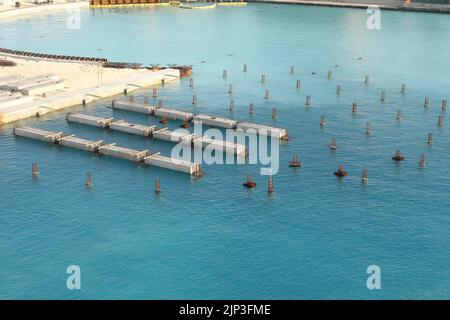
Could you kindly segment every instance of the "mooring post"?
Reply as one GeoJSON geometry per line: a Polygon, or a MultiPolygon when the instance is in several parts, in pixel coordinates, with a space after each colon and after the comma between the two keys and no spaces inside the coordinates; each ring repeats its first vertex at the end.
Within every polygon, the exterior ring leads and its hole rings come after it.
{"type": "Polygon", "coordinates": [[[155,194],[160,194],[161,192],[161,190],[160,179],[156,179],[155,182],[155,194]]]}
{"type": "Polygon", "coordinates": [[[254,188],[256,187],[256,183],[253,181],[251,176],[249,175],[247,175],[247,180],[243,185],[248,188],[254,188]]]}
{"type": "Polygon", "coordinates": [[[405,160],[405,157],[404,157],[399,149],[397,149],[394,156],[391,158],[396,161],[401,161],[405,160]]]}
{"type": "Polygon", "coordinates": [[[296,80],[296,88],[299,89],[301,88],[301,80],[296,80]]]}
{"type": "Polygon", "coordinates": [[[433,144],[433,135],[432,133],[428,133],[428,137],[427,142],[429,145],[433,144]]]}
{"type": "Polygon", "coordinates": [[[336,87],[336,94],[339,95],[341,94],[341,86],[339,83],[336,87]]]}
{"type": "Polygon", "coordinates": [[[85,186],[88,188],[92,188],[93,187],[93,183],[91,174],[92,173],[88,172],[86,174],[85,186]]]}
{"type": "Polygon", "coordinates": [[[424,107],[427,108],[430,106],[430,102],[429,97],[425,97],[424,102],[424,107]]]}
{"type": "Polygon", "coordinates": [[[357,111],[357,103],[354,102],[352,105],[352,112],[354,115],[357,111]]]}
{"type": "Polygon", "coordinates": [[[134,102],[134,95],[131,94],[129,97],[129,101],[132,102],[134,102]]]}
{"type": "Polygon", "coordinates": [[[231,100],[229,106],[229,111],[232,112],[233,112],[235,108],[234,101],[235,100],[231,100]]]}
{"type": "Polygon", "coordinates": [[[311,96],[307,96],[306,99],[305,105],[308,106],[312,105],[311,104],[311,96]]]}
{"type": "Polygon", "coordinates": [[[265,96],[264,97],[265,99],[269,99],[270,96],[269,91],[267,88],[265,91],[265,96]]]}
{"type": "Polygon", "coordinates": [[[189,87],[192,87],[190,88],[194,87],[194,80],[195,79],[191,78],[189,80],[189,87]]]}
{"type": "Polygon", "coordinates": [[[123,92],[124,95],[126,96],[128,93],[127,89],[125,88],[123,92]]]}
{"type": "Polygon", "coordinates": [[[402,112],[399,108],[397,111],[396,117],[397,121],[401,121],[403,118],[402,112]]]}
{"type": "Polygon", "coordinates": [[[274,108],[272,110],[272,118],[275,119],[276,119],[277,115],[277,110],[278,109],[274,108]]]}
{"type": "Polygon", "coordinates": [[[162,99],[158,99],[157,103],[157,107],[160,108],[162,108],[163,107],[163,103],[162,99]]]}
{"type": "Polygon", "coordinates": [[[447,100],[446,99],[442,101],[442,105],[441,109],[443,110],[447,110],[448,104],[447,100]]]}
{"type": "Polygon", "coordinates": [[[227,70],[223,70],[223,78],[227,78],[227,70]]]}
{"type": "Polygon", "coordinates": [[[243,72],[247,72],[248,71],[248,67],[247,64],[244,64],[243,67],[243,72]]]}
{"type": "Polygon", "coordinates": [[[369,75],[366,75],[364,80],[364,84],[367,85],[369,84],[369,75]]]}
{"type": "Polygon", "coordinates": [[[292,66],[290,68],[290,73],[292,76],[295,72],[295,68],[296,67],[292,66]]]}
{"type": "Polygon", "coordinates": [[[197,95],[194,94],[192,98],[192,104],[195,105],[197,104],[197,95]]]}
{"type": "Polygon", "coordinates": [[[233,85],[231,84],[229,84],[228,89],[228,94],[231,95],[233,94],[233,85]]]}
{"type": "Polygon", "coordinates": [[[152,97],[155,98],[157,97],[157,88],[153,88],[152,91],[152,97]]]}
{"type": "Polygon", "coordinates": [[[366,129],[365,131],[367,135],[371,134],[372,130],[373,132],[372,126],[370,122],[367,122],[366,125],[366,129]]]}
{"type": "Polygon", "coordinates": [[[368,174],[368,169],[366,168],[364,168],[362,172],[361,179],[363,183],[367,183],[369,181],[368,174]]]}
{"type": "Polygon", "coordinates": [[[261,81],[260,81],[262,84],[266,82],[266,76],[267,75],[263,74],[261,76],[261,81]]]}
{"type": "Polygon", "coordinates": [[[327,76],[328,79],[331,79],[332,77],[332,70],[329,70],[327,76]]]}
{"type": "Polygon", "coordinates": [[[274,192],[275,191],[274,188],[273,179],[272,175],[269,175],[268,186],[268,193],[270,194],[274,192]]]}
{"type": "Polygon", "coordinates": [[[386,100],[386,92],[384,91],[381,92],[381,97],[380,98],[381,102],[385,102],[386,100]]]}
{"type": "Polygon", "coordinates": [[[439,127],[443,127],[443,117],[444,116],[440,115],[438,117],[438,125],[439,127]]]}
{"type": "Polygon", "coordinates": [[[38,164],[39,163],[36,162],[32,163],[32,174],[33,178],[36,178],[39,174],[38,164]]]}
{"type": "Polygon", "coordinates": [[[326,125],[326,120],[325,116],[322,115],[320,119],[320,125],[321,127],[325,127],[326,125]]]}
{"type": "Polygon", "coordinates": [[[249,108],[249,114],[253,115],[255,113],[254,108],[254,103],[250,103],[249,108]]]}
{"type": "Polygon", "coordinates": [[[425,157],[425,153],[421,153],[419,159],[419,163],[420,167],[423,167],[421,168],[425,167],[425,161],[426,163],[425,157]]]}
{"type": "Polygon", "coordinates": [[[144,98],[144,105],[147,106],[148,104],[148,98],[146,95],[144,98]]]}
{"type": "Polygon", "coordinates": [[[336,137],[332,137],[331,140],[330,146],[329,144],[330,149],[335,150],[337,149],[337,146],[336,137]]]}
{"type": "Polygon", "coordinates": [[[406,85],[404,82],[401,87],[401,93],[404,93],[402,94],[406,93],[406,85]]]}

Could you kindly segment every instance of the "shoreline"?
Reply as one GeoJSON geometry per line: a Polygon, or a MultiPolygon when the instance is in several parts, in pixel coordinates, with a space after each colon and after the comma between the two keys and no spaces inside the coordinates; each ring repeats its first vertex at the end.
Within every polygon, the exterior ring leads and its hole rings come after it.
{"type": "MultiPolygon", "coordinates": [[[[406,4],[401,1],[393,0],[379,0],[381,1],[368,0],[369,3],[364,3],[364,0],[356,2],[313,0],[246,0],[247,3],[285,4],[312,6],[331,7],[357,9],[366,9],[370,6],[377,6],[383,10],[415,12],[450,14],[450,5],[431,4],[421,3],[412,3],[406,4]]],[[[38,5],[27,4],[27,6],[18,8],[12,7],[0,6],[0,24],[12,20],[24,18],[35,15],[44,14],[56,11],[65,10],[72,8],[90,8],[94,9],[103,8],[114,8],[114,6],[108,5],[103,5],[99,6],[91,5],[89,1],[85,0],[79,0],[72,2],[62,1],[57,3],[38,5]]],[[[169,2],[165,3],[148,4],[154,6],[170,6],[169,2]]],[[[127,5],[128,6],[145,7],[145,4],[127,5]]],[[[197,1],[201,3],[206,1],[197,1]]]]}
{"type": "Polygon", "coordinates": [[[0,23],[6,22],[11,20],[24,18],[35,15],[44,14],[56,11],[65,10],[69,8],[89,8],[89,1],[77,1],[75,2],[60,2],[52,4],[34,5],[19,8],[11,7],[7,9],[3,7],[0,8],[0,23]]]}

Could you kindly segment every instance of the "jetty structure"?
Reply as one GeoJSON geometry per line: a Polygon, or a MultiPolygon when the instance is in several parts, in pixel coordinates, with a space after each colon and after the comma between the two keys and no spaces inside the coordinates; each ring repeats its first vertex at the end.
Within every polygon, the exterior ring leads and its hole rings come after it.
{"type": "Polygon", "coordinates": [[[118,101],[112,100],[112,108],[149,115],[161,117],[168,119],[185,121],[197,123],[201,122],[204,125],[220,128],[246,131],[247,130],[254,130],[257,134],[262,135],[276,137],[281,140],[288,140],[289,136],[286,129],[273,127],[249,122],[240,122],[236,120],[204,114],[195,114],[191,112],[188,112],[175,109],[144,105],[138,103],[127,101],[118,101]]]}
{"type": "Polygon", "coordinates": [[[198,146],[204,148],[209,146],[227,153],[232,153],[238,156],[245,156],[247,152],[245,145],[232,142],[224,141],[210,138],[206,136],[199,137],[192,134],[188,134],[169,130],[166,128],[157,129],[156,126],[148,126],[131,123],[121,120],[115,120],[112,118],[104,118],[88,115],[76,113],[68,113],[65,119],[69,122],[82,124],[126,133],[148,137],[155,139],[177,143],[181,142],[195,147],[198,146]]]}
{"type": "Polygon", "coordinates": [[[147,150],[136,150],[118,146],[114,143],[110,144],[104,144],[103,140],[97,141],[89,140],[77,137],[74,135],[65,135],[61,132],[52,132],[30,127],[17,127],[13,129],[14,135],[41,141],[62,146],[78,149],[102,155],[109,156],[151,166],[159,167],[181,172],[197,176],[201,176],[201,168],[199,164],[193,162],[162,156],[159,152],[151,153],[147,150]]]}

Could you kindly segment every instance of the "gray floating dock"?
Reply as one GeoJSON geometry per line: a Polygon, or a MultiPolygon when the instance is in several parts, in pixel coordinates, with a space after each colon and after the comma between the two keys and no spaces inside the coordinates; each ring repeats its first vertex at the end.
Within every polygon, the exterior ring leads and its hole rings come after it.
{"type": "Polygon", "coordinates": [[[152,134],[155,130],[156,126],[148,126],[130,123],[121,120],[117,121],[113,121],[109,124],[109,128],[112,130],[119,131],[131,134],[145,136],[151,136],[152,134]]]}
{"type": "Polygon", "coordinates": [[[57,143],[60,138],[62,137],[63,133],[61,132],[52,132],[30,127],[17,127],[13,129],[13,133],[18,136],[20,136],[36,140],[52,143],[57,143]]]}
{"type": "Polygon", "coordinates": [[[253,123],[243,122],[242,123],[238,123],[237,128],[237,130],[241,130],[245,131],[250,130],[254,130],[257,134],[262,135],[276,137],[280,139],[287,139],[288,137],[288,133],[286,129],[284,129],[257,124],[253,123]]]}
{"type": "Polygon", "coordinates": [[[59,139],[58,142],[60,145],[73,148],[82,150],[90,152],[98,152],[99,147],[101,147],[103,143],[103,141],[102,140],[96,141],[89,140],[76,137],[72,135],[68,136],[66,136],[59,139]]]}
{"type": "Polygon", "coordinates": [[[83,114],[79,114],[67,113],[66,119],[68,122],[72,122],[77,123],[93,126],[104,128],[108,127],[109,125],[113,120],[113,118],[104,118],[87,115],[83,114]]]}
{"type": "Polygon", "coordinates": [[[153,132],[152,137],[156,139],[173,142],[177,142],[186,141],[186,143],[190,143],[192,139],[193,134],[187,134],[182,132],[172,131],[165,128],[153,132]]]}
{"type": "Polygon", "coordinates": [[[166,168],[176,171],[178,171],[190,174],[190,175],[199,174],[201,173],[201,169],[199,164],[188,161],[162,156],[158,153],[147,156],[144,160],[145,163],[154,166],[166,168]]]}
{"type": "Polygon", "coordinates": [[[165,108],[159,107],[161,108],[155,108],[154,111],[154,115],[160,117],[165,117],[172,120],[190,121],[193,119],[194,115],[193,113],[179,110],[165,108]]]}
{"type": "Polygon", "coordinates": [[[238,122],[234,120],[225,118],[208,115],[198,115],[194,116],[194,122],[200,122],[204,125],[208,125],[209,126],[223,128],[232,129],[236,128],[238,122]]]}
{"type": "Polygon", "coordinates": [[[128,111],[150,115],[154,113],[155,107],[153,106],[148,106],[126,101],[113,101],[112,104],[112,108],[114,109],[118,109],[128,111]]]}
{"type": "Polygon", "coordinates": [[[141,151],[127,148],[118,146],[114,144],[107,144],[109,145],[104,145],[98,148],[98,152],[103,155],[105,155],[118,158],[132,161],[137,162],[141,162],[147,155],[148,157],[148,150],[141,151]]]}
{"type": "Polygon", "coordinates": [[[222,140],[212,139],[206,136],[202,137],[198,137],[193,140],[194,146],[198,144],[200,144],[203,148],[211,146],[216,150],[219,151],[236,154],[238,156],[245,156],[246,154],[246,147],[244,144],[240,144],[232,142],[224,141],[222,140]]]}

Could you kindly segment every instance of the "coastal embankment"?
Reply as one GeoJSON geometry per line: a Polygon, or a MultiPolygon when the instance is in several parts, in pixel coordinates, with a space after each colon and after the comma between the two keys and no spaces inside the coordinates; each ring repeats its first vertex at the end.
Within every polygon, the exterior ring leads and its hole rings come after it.
{"type": "Polygon", "coordinates": [[[29,16],[43,14],[51,12],[70,9],[77,8],[85,8],[89,7],[89,1],[74,1],[58,0],[50,4],[44,4],[38,5],[28,2],[24,2],[16,1],[20,3],[20,7],[16,7],[12,5],[14,2],[10,0],[11,4],[7,4],[4,2],[0,6],[0,22],[16,19],[24,18],[29,16]]]}
{"type": "Polygon", "coordinates": [[[181,70],[168,68],[157,70],[151,70],[147,68],[107,68],[103,62],[83,60],[76,56],[74,60],[54,59],[22,56],[0,53],[0,61],[6,61],[10,63],[0,65],[0,92],[2,96],[0,100],[0,124],[7,123],[30,117],[37,116],[76,105],[86,104],[101,99],[124,93],[128,93],[140,89],[173,81],[179,80],[181,70]]]}
{"type": "Polygon", "coordinates": [[[330,0],[316,0],[312,1],[306,0],[245,0],[250,3],[261,3],[284,4],[291,4],[306,5],[319,6],[366,9],[370,6],[377,6],[385,10],[410,11],[421,12],[450,13],[450,4],[441,4],[412,2],[408,3],[402,0],[348,0],[342,1],[338,0],[334,1],[330,0]]]}

